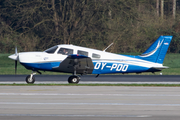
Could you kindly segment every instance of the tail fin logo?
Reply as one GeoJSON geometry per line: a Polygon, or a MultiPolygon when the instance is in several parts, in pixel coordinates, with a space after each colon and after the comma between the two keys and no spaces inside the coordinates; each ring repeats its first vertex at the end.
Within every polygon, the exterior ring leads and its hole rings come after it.
{"type": "Polygon", "coordinates": [[[164,45],[169,45],[169,43],[164,43],[164,45]]]}
{"type": "MultiPolygon", "coordinates": [[[[160,40],[159,40],[157,45],[155,49],[152,51],[151,52],[140,55],[142,57],[148,57],[154,54],[162,44],[164,40],[164,38],[160,43],[160,40]]],[[[165,42],[165,44],[166,44],[166,43],[165,42]]]]}

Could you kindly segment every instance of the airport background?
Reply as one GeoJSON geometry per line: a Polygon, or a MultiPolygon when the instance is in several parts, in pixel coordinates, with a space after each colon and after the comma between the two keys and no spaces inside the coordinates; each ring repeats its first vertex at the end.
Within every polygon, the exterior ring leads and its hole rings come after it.
{"type": "MultiPolygon", "coordinates": [[[[164,70],[166,74],[171,74],[175,75],[180,74],[180,4],[180,0],[1,0],[0,3],[0,59],[0,74],[14,74],[14,62],[6,57],[13,53],[16,45],[18,49],[18,52],[27,51],[41,51],[58,44],[72,44],[102,50],[106,48],[109,44],[114,43],[107,51],[110,52],[135,55],[142,53],[161,35],[172,35],[173,39],[164,62],[164,65],[170,66],[170,69],[164,70]]],[[[29,71],[19,65],[18,68],[20,72],[17,74],[26,74],[25,70],[29,75],[29,71]]]]}
{"type": "Polygon", "coordinates": [[[41,51],[58,44],[71,44],[103,50],[106,47],[113,42],[115,44],[107,51],[118,53],[128,53],[126,52],[140,53],[146,50],[150,45],[153,42],[161,35],[173,35],[173,39],[170,48],[168,52],[173,53],[180,53],[180,0],[0,0],[0,7],[0,53],[14,53],[14,47],[17,46],[19,51],[35,51],[39,50],[41,51]]]}

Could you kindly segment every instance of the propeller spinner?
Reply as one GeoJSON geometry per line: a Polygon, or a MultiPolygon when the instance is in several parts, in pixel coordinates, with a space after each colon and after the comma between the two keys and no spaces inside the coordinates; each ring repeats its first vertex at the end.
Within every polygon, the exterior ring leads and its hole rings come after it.
{"type": "Polygon", "coordinates": [[[15,60],[15,75],[17,71],[17,66],[18,56],[17,47],[15,47],[15,54],[8,56],[9,58],[15,60]]]}

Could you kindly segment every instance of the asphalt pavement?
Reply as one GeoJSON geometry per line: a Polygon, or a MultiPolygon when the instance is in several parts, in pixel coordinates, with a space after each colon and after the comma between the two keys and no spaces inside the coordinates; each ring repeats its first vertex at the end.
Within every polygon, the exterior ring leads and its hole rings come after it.
{"type": "MultiPolygon", "coordinates": [[[[79,84],[94,83],[113,83],[111,84],[120,83],[124,83],[129,84],[134,83],[147,84],[145,83],[156,84],[180,84],[180,75],[98,75],[100,76],[96,78],[96,75],[83,75],[85,76],[81,76],[81,80],[80,80],[79,84]]],[[[36,82],[34,83],[68,83],[67,80],[70,75],[35,75],[36,82]]],[[[25,79],[27,75],[0,75],[0,83],[11,83],[9,84],[16,83],[26,83],[25,80],[25,79]]]]}
{"type": "Polygon", "coordinates": [[[179,112],[180,110],[180,87],[136,87],[114,86],[0,86],[0,120],[111,120],[174,120],[179,120],[180,116],[179,112]]]}

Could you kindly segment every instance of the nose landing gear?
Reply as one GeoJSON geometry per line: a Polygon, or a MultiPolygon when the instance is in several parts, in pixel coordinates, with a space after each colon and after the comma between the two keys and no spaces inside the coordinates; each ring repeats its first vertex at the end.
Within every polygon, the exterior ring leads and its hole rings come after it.
{"type": "Polygon", "coordinates": [[[32,72],[32,74],[27,76],[26,78],[26,82],[29,84],[33,84],[35,82],[35,78],[34,75],[37,74],[32,72]]]}

